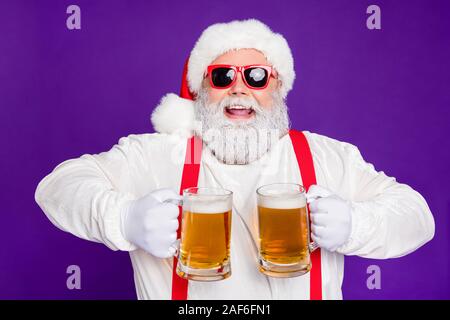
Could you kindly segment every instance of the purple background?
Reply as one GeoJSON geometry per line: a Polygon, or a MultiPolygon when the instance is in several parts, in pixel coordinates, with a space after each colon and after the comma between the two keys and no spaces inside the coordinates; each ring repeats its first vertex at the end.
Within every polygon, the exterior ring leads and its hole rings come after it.
{"type": "Polygon", "coordinates": [[[203,29],[212,23],[252,17],[260,19],[285,36],[292,49],[296,65],[297,79],[288,100],[294,127],[319,133],[358,145],[365,159],[401,182],[408,183],[426,198],[436,220],[435,239],[408,257],[382,261],[347,256],[343,290],[345,299],[450,299],[449,266],[449,147],[447,131],[449,120],[450,1],[440,1],[270,1],[179,1],[56,1],[0,1],[0,73],[1,165],[0,298],[49,299],[136,298],[128,253],[110,251],[105,246],[78,239],[57,229],[50,223],[34,201],[34,192],[38,182],[58,164],[67,159],[108,150],[123,135],[152,132],[149,120],[152,109],[166,92],[178,92],[183,63],[203,29]],[[82,290],[66,289],[66,267],[72,264],[80,265],[82,272],[82,290]],[[81,7],[82,29],[71,31],[66,28],[66,7],[73,3],[81,7]],[[367,30],[365,23],[369,4],[380,5],[382,13],[382,30],[367,30]],[[366,268],[372,264],[380,265],[382,274],[382,290],[368,290],[366,268]]]}

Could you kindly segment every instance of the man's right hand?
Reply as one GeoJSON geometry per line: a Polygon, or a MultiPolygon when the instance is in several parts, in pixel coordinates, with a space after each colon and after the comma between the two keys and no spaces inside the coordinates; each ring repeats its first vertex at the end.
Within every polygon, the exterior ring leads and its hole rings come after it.
{"type": "Polygon", "coordinates": [[[170,203],[164,203],[164,201],[173,199],[180,200],[182,197],[171,189],[158,189],[139,199],[130,203],[128,207],[122,212],[122,232],[126,239],[151,254],[159,258],[168,258],[173,256],[175,252],[172,246],[175,242],[177,238],[178,221],[179,209],[177,205],[170,203]]]}

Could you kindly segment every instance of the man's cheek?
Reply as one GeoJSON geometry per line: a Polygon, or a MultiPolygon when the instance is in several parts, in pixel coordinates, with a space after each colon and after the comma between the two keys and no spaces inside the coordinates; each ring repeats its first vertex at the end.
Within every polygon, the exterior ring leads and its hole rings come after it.
{"type": "Polygon", "coordinates": [[[223,98],[223,94],[218,92],[215,92],[217,91],[213,89],[209,89],[208,96],[208,102],[211,103],[219,103],[223,98]]]}
{"type": "Polygon", "coordinates": [[[259,102],[262,107],[267,110],[270,110],[273,106],[274,101],[272,97],[270,96],[266,96],[262,98],[261,98],[259,102]]]}

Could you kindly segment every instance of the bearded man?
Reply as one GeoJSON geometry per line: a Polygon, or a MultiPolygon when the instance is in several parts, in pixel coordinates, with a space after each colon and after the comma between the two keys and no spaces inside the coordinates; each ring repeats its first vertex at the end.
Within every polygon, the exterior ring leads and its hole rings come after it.
{"type": "Polygon", "coordinates": [[[167,94],[152,114],[153,126],[159,133],[132,135],[123,138],[109,151],[68,160],[57,166],[37,187],[35,199],[47,216],[56,226],[81,238],[103,243],[113,250],[129,251],[133,267],[137,296],[143,299],[341,299],[345,255],[384,259],[403,256],[412,252],[434,237],[434,219],[424,198],[409,186],[398,182],[366,162],[354,145],[306,131],[295,131],[290,128],[286,98],[295,78],[293,58],[286,40],[257,19],[213,24],[204,31],[195,45],[185,66],[181,95],[167,94]],[[180,209],[172,200],[180,199],[179,193],[183,188],[193,186],[222,188],[233,191],[231,241],[232,276],[223,281],[207,282],[187,281],[174,274],[174,244],[179,236],[180,209]],[[311,272],[299,277],[274,278],[258,271],[258,240],[256,191],[259,186],[280,182],[302,184],[308,189],[307,196],[310,200],[311,237],[320,248],[314,252],[311,272]]]}

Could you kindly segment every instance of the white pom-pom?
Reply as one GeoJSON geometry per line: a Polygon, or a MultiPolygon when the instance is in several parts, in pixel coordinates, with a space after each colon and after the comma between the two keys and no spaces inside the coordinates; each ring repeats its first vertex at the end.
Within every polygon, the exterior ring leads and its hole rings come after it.
{"type": "Polygon", "coordinates": [[[192,136],[195,128],[195,122],[194,102],[191,100],[182,98],[172,92],[164,96],[157,107],[156,107],[151,116],[151,121],[154,128],[157,132],[171,134],[177,134],[186,137],[192,136]]]}

